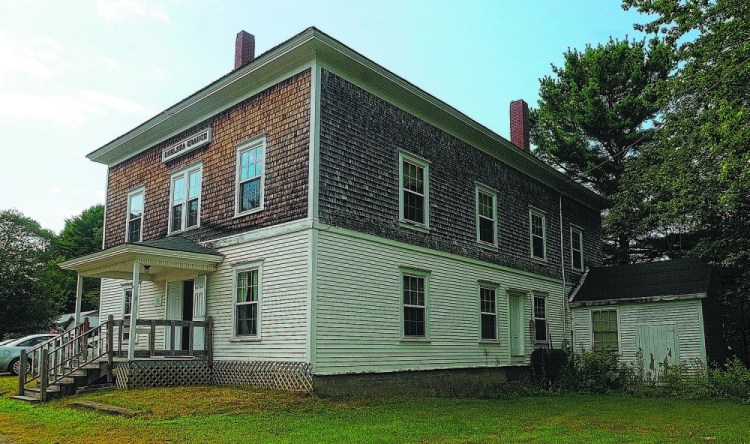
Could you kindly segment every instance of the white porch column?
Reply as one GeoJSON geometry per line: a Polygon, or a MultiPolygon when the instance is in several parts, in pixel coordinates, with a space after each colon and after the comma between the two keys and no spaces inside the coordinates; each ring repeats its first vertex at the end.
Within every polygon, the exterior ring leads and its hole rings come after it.
{"type": "Polygon", "coordinates": [[[128,360],[133,360],[135,356],[136,325],[138,316],[139,297],[140,289],[140,263],[134,260],[132,278],[132,282],[133,288],[132,293],[129,334],[128,345],[128,360]]]}
{"type": "Polygon", "coordinates": [[[83,277],[79,272],[77,275],[76,304],[75,302],[75,325],[81,324],[81,309],[83,290],[83,277]]]}

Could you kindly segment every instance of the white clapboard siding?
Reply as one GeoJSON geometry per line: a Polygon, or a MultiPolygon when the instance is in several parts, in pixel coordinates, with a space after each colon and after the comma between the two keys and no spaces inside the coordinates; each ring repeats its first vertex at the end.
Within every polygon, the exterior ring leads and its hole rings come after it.
{"type": "MultiPolygon", "coordinates": [[[[165,319],[165,300],[166,282],[159,282],[142,281],[140,289],[138,319],[165,319]]],[[[102,279],[101,284],[100,307],[100,321],[104,322],[110,314],[116,319],[122,319],[123,311],[123,286],[132,284],[130,280],[102,279]]],[[[137,349],[148,348],[148,333],[140,333],[136,339],[137,349]]],[[[162,349],[164,342],[164,333],[163,328],[156,328],[156,349],[162,349]]],[[[127,348],[124,343],[123,349],[127,348]]]]}
{"type": "Polygon", "coordinates": [[[307,362],[308,290],[309,231],[299,231],[292,233],[248,242],[217,249],[226,256],[216,272],[207,277],[207,315],[214,318],[214,358],[218,360],[271,361],[300,361],[307,362]],[[232,322],[233,308],[233,277],[235,268],[262,260],[261,293],[261,339],[256,341],[237,341],[232,338],[233,327],[232,322]]]}
{"type": "Polygon", "coordinates": [[[508,321],[508,289],[526,290],[525,311],[525,351],[528,357],[533,349],[529,321],[532,316],[532,291],[546,292],[550,333],[555,346],[560,346],[563,339],[562,282],[498,269],[492,266],[466,262],[442,255],[333,232],[320,230],[317,247],[317,294],[315,304],[315,341],[316,355],[313,371],[317,374],[415,369],[426,369],[510,365],[508,321]],[[429,319],[429,342],[401,341],[401,266],[429,271],[428,315],[429,319]],[[479,280],[499,283],[497,296],[499,342],[480,342],[479,280]]]}
{"type": "MultiPolygon", "coordinates": [[[[671,323],[675,325],[676,341],[680,360],[689,365],[697,359],[706,362],[702,318],[702,307],[700,299],[687,300],[622,304],[593,308],[593,310],[614,308],[618,311],[619,350],[622,362],[635,362],[637,358],[637,346],[636,333],[638,325],[661,325],[671,323]]],[[[573,308],[573,316],[574,338],[573,343],[575,351],[590,350],[592,346],[591,308],[573,308]]]]}

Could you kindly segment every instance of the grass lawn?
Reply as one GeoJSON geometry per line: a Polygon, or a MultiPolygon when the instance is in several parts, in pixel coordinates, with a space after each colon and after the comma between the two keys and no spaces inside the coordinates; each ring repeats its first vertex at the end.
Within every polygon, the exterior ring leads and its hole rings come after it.
{"type": "Polygon", "coordinates": [[[188,442],[374,442],[562,442],[697,442],[701,441],[750,442],[750,406],[717,401],[694,401],[585,395],[529,397],[496,400],[427,398],[413,399],[369,399],[337,401],[318,398],[314,396],[252,388],[198,387],[108,391],[67,398],[40,405],[31,405],[9,399],[17,384],[17,379],[3,375],[0,379],[0,397],[0,443],[188,442]],[[142,413],[132,419],[77,409],[70,405],[71,401],[86,399],[135,409],[142,413]]]}

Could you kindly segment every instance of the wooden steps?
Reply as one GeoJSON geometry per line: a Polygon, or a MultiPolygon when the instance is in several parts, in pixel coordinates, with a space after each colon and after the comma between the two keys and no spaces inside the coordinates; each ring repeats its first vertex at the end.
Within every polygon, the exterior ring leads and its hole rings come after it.
{"type": "MultiPolygon", "coordinates": [[[[89,364],[80,369],[75,370],[71,374],[48,386],[46,393],[46,400],[56,399],[65,396],[73,395],[79,392],[89,391],[88,387],[95,387],[100,390],[104,387],[113,387],[112,384],[101,385],[101,381],[107,374],[105,361],[95,363],[89,364]]],[[[38,382],[36,386],[27,386],[24,390],[24,394],[15,396],[11,398],[27,402],[41,402],[41,389],[38,382]]]]}

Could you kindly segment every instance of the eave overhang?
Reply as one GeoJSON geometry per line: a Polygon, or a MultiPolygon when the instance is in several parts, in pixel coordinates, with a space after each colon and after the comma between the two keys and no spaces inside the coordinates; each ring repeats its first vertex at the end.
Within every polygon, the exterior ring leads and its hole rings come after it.
{"type": "Polygon", "coordinates": [[[159,281],[212,273],[223,260],[223,255],[170,250],[135,244],[123,244],[105,250],[59,263],[60,269],[76,271],[80,275],[86,277],[121,279],[132,279],[133,268],[136,263],[141,266],[140,275],[141,280],[148,281],[159,281]]]}
{"type": "Polygon", "coordinates": [[[247,98],[248,92],[257,91],[281,79],[286,74],[292,75],[316,63],[355,80],[363,88],[445,131],[559,192],[597,211],[605,209],[611,205],[610,201],[576,182],[439,99],[433,96],[317,29],[309,28],[258,57],[251,63],[228,74],[130,131],[87,155],[90,160],[113,166],[197,124],[247,98]]]}
{"type": "Polygon", "coordinates": [[[594,307],[612,305],[631,304],[658,302],[665,302],[685,300],[700,299],[706,298],[706,293],[690,293],[692,294],[672,295],[664,295],[641,297],[594,300],[576,301],[570,301],[570,308],[594,307]]]}

